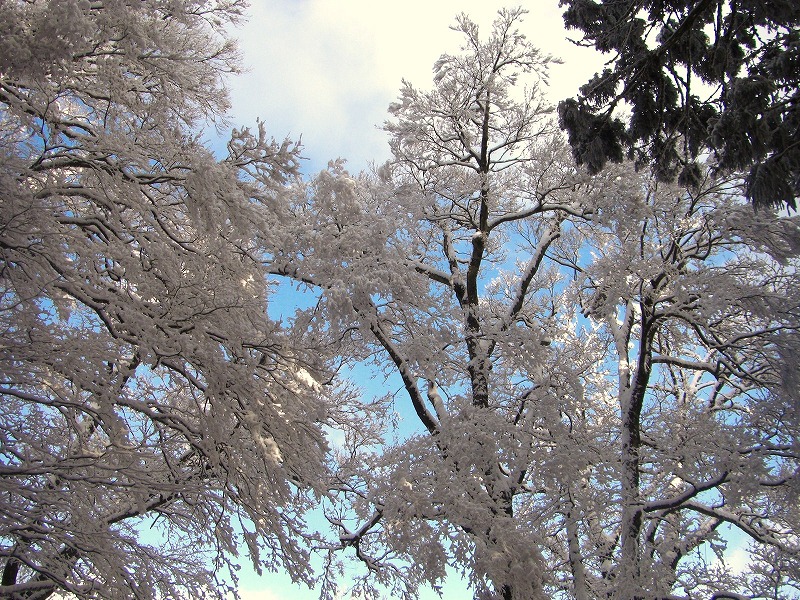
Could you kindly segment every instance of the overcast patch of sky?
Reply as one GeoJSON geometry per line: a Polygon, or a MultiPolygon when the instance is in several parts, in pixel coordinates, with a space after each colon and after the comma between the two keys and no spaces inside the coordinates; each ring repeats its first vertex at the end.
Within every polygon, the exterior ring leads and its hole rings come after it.
{"type": "MultiPolygon", "coordinates": [[[[372,0],[251,0],[249,22],[235,31],[248,73],[230,80],[233,125],[253,126],[258,118],[264,120],[272,137],[302,139],[307,173],[315,173],[333,159],[345,158],[354,172],[389,158],[387,137],[379,128],[387,117],[387,106],[397,97],[403,77],[421,89],[430,87],[433,62],[444,52],[456,53],[463,39],[449,28],[462,11],[480,25],[482,34],[487,35],[499,8],[515,5],[492,1],[411,0],[401,3],[372,0]]],[[[568,41],[557,0],[537,0],[523,5],[530,11],[520,28],[543,52],[562,58],[566,63],[551,67],[550,98],[552,102],[575,95],[579,86],[601,67],[602,61],[594,51],[577,47],[568,41]]]]}

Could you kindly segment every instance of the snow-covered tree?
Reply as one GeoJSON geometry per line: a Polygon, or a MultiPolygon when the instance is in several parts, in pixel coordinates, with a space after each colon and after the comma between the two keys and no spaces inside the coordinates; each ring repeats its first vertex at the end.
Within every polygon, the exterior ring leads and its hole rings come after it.
{"type": "Polygon", "coordinates": [[[795,563],[800,549],[796,538],[800,522],[795,503],[800,465],[799,414],[795,384],[800,300],[795,276],[800,248],[799,219],[753,213],[741,194],[741,182],[707,180],[693,192],[636,175],[629,168],[612,171],[595,183],[592,218],[585,224],[576,223],[576,233],[562,251],[574,279],[561,296],[560,305],[573,307],[574,337],[562,347],[581,357],[562,379],[548,381],[550,406],[557,406],[548,425],[540,421],[547,449],[531,472],[545,475],[543,492],[526,498],[526,512],[548,529],[544,553],[557,577],[548,584],[565,597],[682,598],[722,596],[740,591],[721,554],[730,540],[749,537],[755,547],[775,552],[786,565],[795,563]]]}
{"type": "MultiPolygon", "coordinates": [[[[797,375],[800,226],[797,219],[751,212],[736,180],[701,180],[695,192],[661,182],[624,164],[588,179],[574,166],[537,87],[549,61],[516,30],[523,11],[502,11],[486,39],[464,15],[456,23],[466,42],[460,54],[442,56],[435,66],[433,90],[422,91],[405,82],[386,126],[395,158],[372,175],[350,176],[341,163],[332,164],[282,209],[270,270],[316,289],[320,301],[297,317],[307,330],[339,346],[344,357],[371,362],[387,375],[388,393],[372,407],[378,417],[348,431],[331,491],[338,500],[327,513],[335,539],[321,542],[334,575],[340,556],[350,553],[367,568],[361,591],[389,584],[395,596],[415,597],[418,584],[438,585],[448,564],[466,575],[479,598],[695,598],[746,593],[741,575],[708,558],[725,547],[728,525],[790,566],[798,557],[797,473],[799,469],[797,375]],[[377,411],[396,402],[417,424],[416,433],[396,439],[377,411]]],[[[772,581],[793,577],[788,567],[772,581]]]]}
{"type": "Polygon", "coordinates": [[[321,360],[267,316],[267,289],[257,250],[256,231],[266,231],[258,205],[280,195],[297,172],[296,146],[270,140],[263,130],[234,132],[225,160],[217,161],[193,133],[227,109],[222,77],[236,68],[236,49],[224,36],[224,27],[240,18],[241,0],[120,1],[10,0],[2,3],[0,26],[0,304],[0,597],[45,599],[60,590],[82,598],[224,598],[235,583],[240,553],[249,554],[257,568],[284,568],[296,579],[308,578],[300,515],[323,475],[325,402],[313,380],[321,360]]]}
{"type": "Polygon", "coordinates": [[[536,297],[547,251],[560,235],[565,218],[585,214],[576,190],[579,182],[536,84],[524,89],[517,82],[544,74],[550,59],[528,44],[516,30],[522,11],[502,12],[488,40],[479,39],[477,27],[464,16],[457,23],[467,42],[464,54],[443,56],[435,66],[436,88],[426,93],[405,82],[399,102],[390,107],[395,119],[386,124],[397,160],[381,169],[381,179],[353,180],[339,163],[320,175],[287,211],[298,224],[282,242],[272,270],[314,285],[323,292],[315,313],[327,336],[339,335],[353,356],[374,358],[378,367],[398,375],[424,434],[385,454],[370,454],[375,437],[354,436],[365,452],[353,454],[342,470],[341,496],[354,500],[367,525],[353,527],[331,514],[340,529],[340,546],[356,548],[356,554],[381,580],[392,569],[407,570],[408,595],[418,581],[434,582],[442,575],[448,551],[470,566],[477,584],[487,578],[505,598],[542,595],[544,566],[526,528],[515,518],[515,497],[524,485],[529,441],[520,424],[528,396],[505,365],[504,355],[527,343],[535,353],[546,347],[551,323],[526,316],[536,297]],[[416,555],[410,567],[401,567],[389,560],[392,554],[416,555]],[[507,280],[503,272],[518,260],[522,275],[515,281],[507,280]],[[378,529],[389,536],[376,539],[378,529]]]}

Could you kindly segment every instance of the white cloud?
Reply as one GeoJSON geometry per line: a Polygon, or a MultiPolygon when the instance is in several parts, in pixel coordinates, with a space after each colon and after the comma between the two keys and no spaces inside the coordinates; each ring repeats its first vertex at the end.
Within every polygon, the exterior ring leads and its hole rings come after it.
{"type": "Polygon", "coordinates": [[[749,564],[751,560],[751,556],[746,547],[740,545],[736,545],[728,550],[725,555],[725,564],[732,574],[740,574],[745,573],[748,569],[749,564]]]}
{"type": "MultiPolygon", "coordinates": [[[[312,159],[311,171],[321,168],[332,158],[345,157],[355,170],[365,167],[370,160],[384,160],[389,154],[385,136],[377,127],[386,119],[386,106],[396,98],[403,77],[422,88],[430,84],[432,63],[444,52],[456,52],[462,39],[449,29],[458,13],[465,12],[487,32],[497,12],[505,3],[447,0],[409,0],[403,4],[367,0],[251,0],[250,21],[237,32],[249,72],[231,81],[234,123],[238,125],[253,125],[257,117],[264,119],[273,136],[303,137],[306,156],[312,159]]],[[[573,94],[601,64],[592,51],[577,48],[566,40],[557,0],[540,1],[523,22],[522,29],[541,50],[562,57],[567,63],[553,68],[551,78],[552,99],[556,101],[573,94]]]]}
{"type": "Polygon", "coordinates": [[[260,590],[242,589],[238,591],[242,600],[284,600],[268,589],[260,590]]]}

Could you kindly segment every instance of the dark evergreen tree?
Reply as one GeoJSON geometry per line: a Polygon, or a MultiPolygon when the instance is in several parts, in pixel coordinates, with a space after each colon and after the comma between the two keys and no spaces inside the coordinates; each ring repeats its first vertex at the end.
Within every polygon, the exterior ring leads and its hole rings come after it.
{"type": "Polygon", "coordinates": [[[756,207],[784,205],[795,208],[800,186],[800,4],[795,0],[561,0],[566,27],[583,33],[578,43],[614,55],[607,68],[581,87],[578,96],[559,103],[561,126],[567,130],[576,160],[596,173],[610,160],[618,163],[626,152],[641,163],[652,163],[658,176],[691,185],[699,176],[697,157],[710,150],[720,171],[745,173],[746,193],[756,207]]]}

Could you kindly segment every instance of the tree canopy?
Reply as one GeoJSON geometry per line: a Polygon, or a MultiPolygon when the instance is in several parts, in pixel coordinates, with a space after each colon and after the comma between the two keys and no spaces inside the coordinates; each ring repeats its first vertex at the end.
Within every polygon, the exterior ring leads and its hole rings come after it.
{"type": "Polygon", "coordinates": [[[726,173],[741,172],[746,180],[745,194],[758,207],[786,205],[795,209],[800,183],[800,5],[792,0],[765,2],[746,0],[673,0],[640,2],[632,0],[562,0],[566,27],[579,31],[578,43],[611,55],[607,68],[581,87],[578,97],[562,101],[558,107],[562,125],[567,131],[577,161],[597,173],[608,161],[619,162],[626,153],[640,163],[651,162],[660,179],[678,178],[684,184],[696,183],[702,171],[697,159],[710,151],[716,169],[726,173]]]}
{"type": "MultiPolygon", "coordinates": [[[[348,554],[365,569],[357,590],[368,595],[389,586],[393,597],[415,598],[419,584],[439,585],[449,565],[470,580],[477,598],[662,598],[757,597],[785,584],[797,586],[797,473],[800,466],[796,374],[800,293],[795,275],[800,247],[800,221],[764,211],[754,217],[736,180],[704,171],[693,187],[662,182],[627,161],[591,177],[576,167],[538,88],[550,60],[519,33],[522,10],[502,11],[487,35],[465,16],[453,27],[464,38],[461,52],[440,57],[429,91],[404,82],[386,125],[394,157],[373,174],[351,175],[337,162],[297,193],[276,220],[291,227],[272,256],[272,271],[316,289],[320,300],[299,317],[337,345],[348,362],[368,361],[388,377],[386,394],[370,406],[374,417],[355,425],[336,452],[337,470],[325,504],[332,535],[321,544],[332,581],[348,554]],[[753,568],[737,574],[723,560],[728,528],[753,541],[753,568]],[[380,414],[391,406],[416,423],[416,433],[395,439],[380,414]]],[[[335,585],[322,590],[334,598],[335,585]]]]}
{"type": "MultiPolygon", "coordinates": [[[[577,157],[584,162],[608,150],[619,161],[591,175],[577,165],[542,92],[551,59],[519,32],[524,9],[501,10],[488,33],[462,14],[454,26],[463,46],[437,60],[428,90],[405,81],[385,123],[393,158],[374,170],[352,175],[339,160],[309,179],[299,175],[297,145],[268,138],[264,126],[234,131],[221,159],[202,145],[197,131],[225,112],[224,74],[237,70],[235,47],[223,33],[242,14],[240,0],[119,1],[19,0],[5,3],[0,48],[0,596],[26,600],[69,593],[81,599],[225,598],[236,591],[240,552],[257,568],[282,569],[298,582],[317,583],[323,599],[341,598],[345,564],[358,564],[354,595],[416,598],[421,585],[438,586],[451,568],[465,577],[479,600],[780,598],[799,588],[800,358],[800,218],[766,209],[753,214],[744,192],[766,207],[720,150],[704,156],[698,136],[658,126],[653,139],[686,141],[687,151],[666,160],[692,160],[691,173],[674,179],[669,168],[651,171],[624,157],[625,126],[612,118],[580,113],[603,129],[577,157]],[[276,278],[309,291],[314,301],[270,319],[270,287],[276,278]],[[355,387],[364,366],[379,378],[376,394],[355,387]],[[747,549],[749,565],[734,570],[725,554],[732,547],[747,549]],[[323,522],[306,525],[310,510],[323,522]]],[[[715,3],[720,31],[726,31],[729,5],[715,3]]],[[[762,39],[791,39],[785,28],[764,29],[762,39]]],[[[762,162],[791,160],[776,150],[762,162]]]]}
{"type": "Polygon", "coordinates": [[[281,566],[298,579],[308,576],[298,514],[323,478],[326,445],[321,426],[326,418],[325,402],[313,380],[322,359],[293,344],[287,330],[268,319],[265,274],[255,253],[260,203],[268,201],[297,176],[296,146],[268,139],[263,129],[236,131],[221,162],[196,139],[196,127],[225,113],[227,99],[221,77],[237,68],[235,46],[223,36],[225,25],[239,18],[242,3],[235,0],[106,2],[4,1],[0,31],[0,332],[0,597],[21,599],[46,598],[61,590],[83,598],[225,598],[235,583],[240,553],[249,553],[256,568],[281,566]]]}

